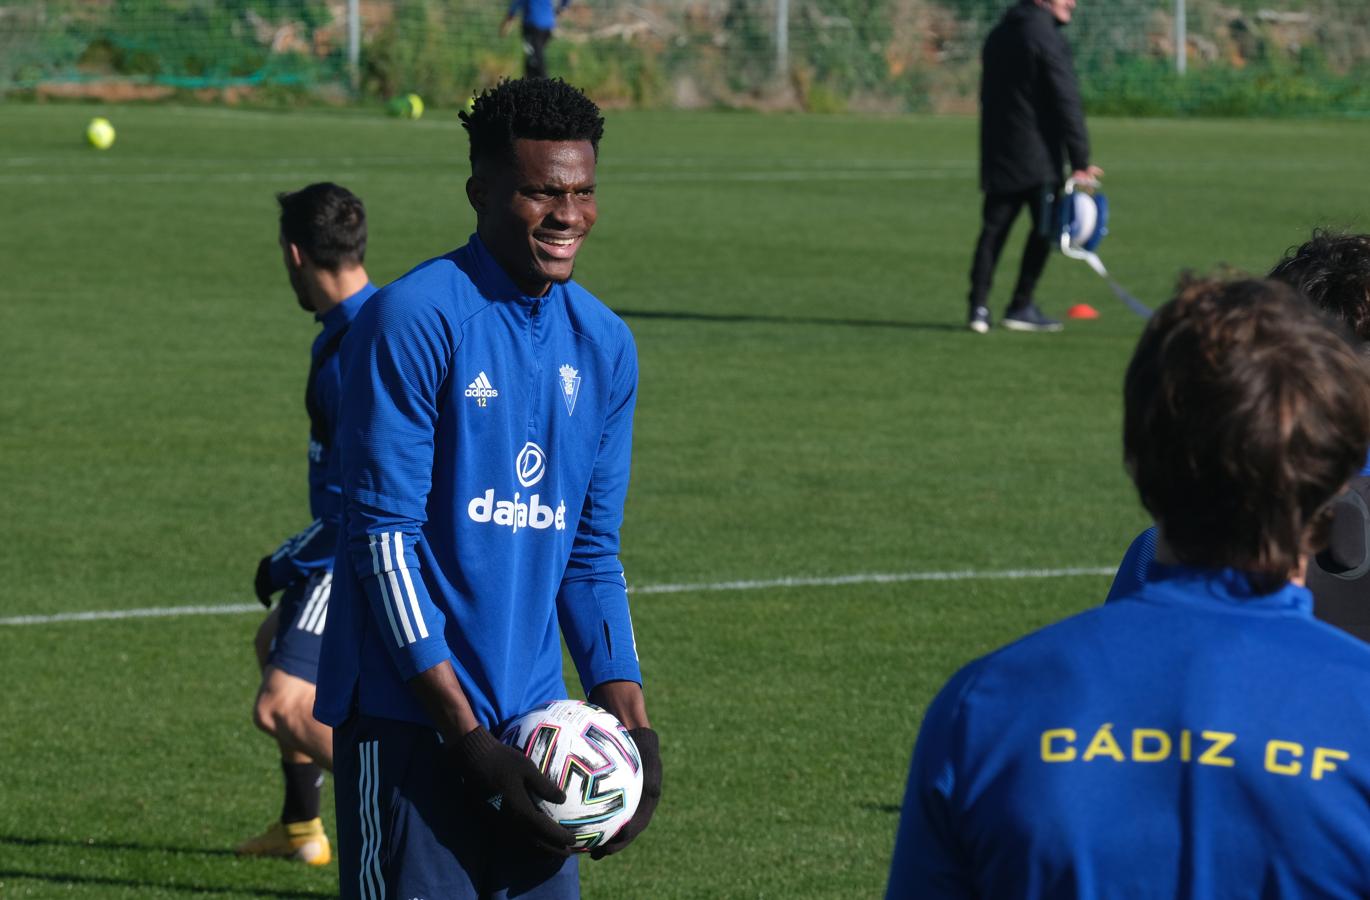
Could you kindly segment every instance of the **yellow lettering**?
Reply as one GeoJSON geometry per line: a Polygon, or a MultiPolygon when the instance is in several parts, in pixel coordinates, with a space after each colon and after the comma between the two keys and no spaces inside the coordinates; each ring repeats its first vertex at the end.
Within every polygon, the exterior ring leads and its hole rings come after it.
{"type": "Polygon", "coordinates": [[[1076,750],[1073,744],[1076,739],[1076,733],[1073,729],[1065,728],[1045,730],[1041,737],[1041,757],[1044,762],[1068,762],[1074,760],[1076,755],[1076,750]],[[1053,741],[1065,741],[1065,746],[1060,749],[1053,749],[1053,741]]]}
{"type": "Polygon", "coordinates": [[[1236,741],[1236,735],[1232,733],[1209,731],[1202,731],[1201,738],[1212,742],[1199,758],[1199,764],[1216,766],[1231,767],[1235,765],[1235,760],[1221,755],[1222,751],[1236,741]]]}
{"type": "Polygon", "coordinates": [[[1330,760],[1338,760],[1345,761],[1349,759],[1349,753],[1331,748],[1315,747],[1311,769],[1311,776],[1313,780],[1321,780],[1324,774],[1336,770],[1337,766],[1330,760]]]}
{"type": "Polygon", "coordinates": [[[1192,731],[1185,729],[1181,731],[1180,750],[1180,759],[1184,762],[1189,762],[1192,758],[1192,731]]]}
{"type": "Polygon", "coordinates": [[[1171,750],[1171,739],[1166,732],[1155,729],[1134,729],[1132,733],[1132,759],[1136,762],[1158,762],[1163,761],[1169,757],[1171,750]],[[1155,747],[1147,749],[1147,741],[1155,741],[1155,747]]]}
{"type": "Polygon", "coordinates": [[[1301,764],[1296,760],[1304,754],[1303,747],[1299,744],[1292,742],[1276,740],[1267,741],[1265,756],[1265,769],[1272,773],[1290,776],[1297,776],[1301,771],[1301,764]],[[1287,762],[1281,762],[1279,757],[1282,752],[1294,758],[1287,762]]]}
{"type": "Polygon", "coordinates": [[[1086,762],[1090,761],[1099,756],[1108,756],[1119,762],[1123,762],[1127,759],[1112,733],[1112,723],[1103,723],[1095,734],[1081,758],[1086,762]]]}

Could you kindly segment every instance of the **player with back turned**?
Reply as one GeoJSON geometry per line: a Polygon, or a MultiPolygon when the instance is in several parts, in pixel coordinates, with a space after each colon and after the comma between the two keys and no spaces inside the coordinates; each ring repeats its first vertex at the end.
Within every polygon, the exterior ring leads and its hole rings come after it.
{"type": "MultiPolygon", "coordinates": [[[[1316,616],[1370,643],[1370,509],[1370,458],[1346,492],[1334,505],[1327,548],[1311,559],[1307,582],[1314,595],[1316,616]]],[[[1342,233],[1319,230],[1300,246],[1291,250],[1272,268],[1268,277],[1293,286],[1317,309],[1342,325],[1364,348],[1370,346],[1370,234],[1342,233]]],[[[1127,596],[1144,583],[1155,558],[1157,529],[1153,526],[1140,533],[1127,550],[1109,593],[1108,601],[1127,596]]]]}
{"type": "Polygon", "coordinates": [[[279,239],[289,280],[300,308],[313,315],[322,327],[313,344],[304,402],[311,421],[308,461],[309,503],[314,522],[260,561],[253,586],[258,597],[269,608],[273,594],[284,589],[280,604],[270,612],[257,632],[256,647],[263,675],[254,706],[254,722],[279,745],[285,784],[285,799],[281,817],[262,834],[237,846],[240,853],[289,857],[319,866],[328,863],[332,854],[319,814],[323,770],[332,768],[332,731],[313,718],[319,650],[327,616],[341,508],[340,466],[334,448],[341,383],[337,351],[353,319],[374,291],[364,267],[367,233],[363,201],[338,184],[316,183],[294,192],[279,194],[279,239]]]}
{"type": "Polygon", "coordinates": [[[1370,897],[1370,646],[1312,617],[1312,593],[1302,585],[1307,561],[1322,543],[1333,500],[1364,463],[1370,439],[1370,369],[1354,347],[1288,286],[1274,280],[1189,283],[1148,322],[1124,381],[1124,459],[1142,502],[1159,524],[1157,563],[1137,591],[1029,635],[961,669],[933,700],[924,718],[909,775],[888,888],[889,898],[1093,898],[1370,897]]]}
{"type": "Polygon", "coordinates": [[[644,767],[644,796],[632,821],[595,857],[620,850],[647,826],[660,794],[661,769],[657,738],[648,721],[619,551],[637,388],[637,358],[632,336],[623,322],[570,278],[576,256],[596,220],[596,159],[604,121],[590,99],[559,80],[520,79],[484,92],[462,118],[469,135],[472,172],[466,186],[477,229],[463,247],[420,265],[378,293],[355,323],[344,347],[344,410],[339,439],[344,461],[345,535],[321,666],[316,714],[334,729],[342,897],[567,898],[580,894],[570,832],[534,807],[533,796],[559,800],[565,795],[520,752],[493,737],[499,725],[542,703],[564,697],[561,640],[565,640],[589,699],[618,716],[638,744],[644,767]]]}

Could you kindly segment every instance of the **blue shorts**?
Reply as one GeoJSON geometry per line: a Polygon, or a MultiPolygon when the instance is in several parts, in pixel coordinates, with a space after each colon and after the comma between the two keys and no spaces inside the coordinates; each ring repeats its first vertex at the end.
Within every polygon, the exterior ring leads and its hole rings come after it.
{"type": "Polygon", "coordinates": [[[562,861],[532,848],[512,847],[490,827],[489,816],[464,797],[459,777],[445,757],[436,731],[408,722],[355,715],[333,732],[340,888],[342,900],[377,900],[381,898],[440,900],[574,900],[580,897],[577,856],[562,861]]]}
{"type": "Polygon", "coordinates": [[[323,570],[306,579],[295,582],[284,591],[279,606],[279,620],[268,658],[268,664],[291,675],[316,684],[319,657],[331,589],[332,575],[331,570],[323,570]]]}

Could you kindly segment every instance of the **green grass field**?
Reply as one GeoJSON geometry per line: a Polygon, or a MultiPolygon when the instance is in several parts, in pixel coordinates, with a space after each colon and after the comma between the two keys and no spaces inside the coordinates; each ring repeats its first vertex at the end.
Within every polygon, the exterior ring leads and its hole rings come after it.
{"type": "MultiPolygon", "coordinates": [[[[881,894],[911,747],[924,707],[945,678],[971,657],[1103,598],[1107,576],[987,577],[1005,571],[1111,567],[1145,520],[1120,465],[1120,378],[1141,325],[1082,263],[1053,259],[1039,296],[1050,314],[1087,301],[1103,314],[1054,336],[963,331],[965,275],[979,217],[973,119],[613,113],[600,157],[600,221],[576,277],[627,319],[639,342],[642,378],[624,552],[650,709],[662,738],[666,792],[653,826],[628,853],[581,868],[586,898],[847,898],[881,894]],[[966,579],[777,586],[778,579],[967,572],[966,579]]],[[[409,123],[358,113],[0,104],[0,617],[250,602],[255,560],[306,523],[304,383],[314,324],[294,306],[276,247],[274,192],[332,178],[363,195],[371,215],[370,272],[379,283],[464,241],[474,222],[464,198],[465,137],[450,111],[409,123]],[[103,154],[82,144],[85,121],[99,112],[115,121],[119,142],[103,154]]],[[[234,857],[227,849],[279,814],[279,767],[248,716],[256,679],[250,643],[258,613],[0,626],[0,897],[329,897],[337,872],[234,857]]],[[[1317,224],[1370,230],[1370,123],[1097,120],[1090,124],[1115,216],[1101,255],[1135,295],[1158,304],[1180,270],[1225,264],[1260,272],[1317,224]]],[[[993,306],[1001,312],[1025,225],[1020,222],[1002,264],[993,306]]]]}

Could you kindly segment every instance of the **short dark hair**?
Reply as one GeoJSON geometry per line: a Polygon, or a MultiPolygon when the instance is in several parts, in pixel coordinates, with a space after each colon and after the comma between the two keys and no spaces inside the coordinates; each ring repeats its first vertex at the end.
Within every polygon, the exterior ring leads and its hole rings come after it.
{"type": "Polygon", "coordinates": [[[1350,342],[1290,287],[1274,280],[1215,281],[1184,279],[1174,299],[1160,308],[1147,325],[1127,370],[1124,387],[1124,448],[1127,464],[1142,501],[1181,563],[1234,568],[1247,572],[1257,590],[1266,592],[1285,582],[1303,554],[1315,552],[1324,538],[1328,504],[1364,463],[1370,438],[1370,371],[1350,342]]]}
{"type": "Polygon", "coordinates": [[[293,192],[282,192],[275,195],[280,207],[280,233],[285,240],[296,245],[316,265],[331,272],[345,267],[364,263],[367,240],[365,209],[361,199],[343,187],[329,181],[310,185],[293,192]]]}
{"type": "Polygon", "coordinates": [[[1268,276],[1288,284],[1300,291],[1320,309],[1344,323],[1362,343],[1370,343],[1370,235],[1342,233],[1316,229],[1310,239],[1296,249],[1291,248],[1268,276]]]}
{"type": "Polygon", "coordinates": [[[473,169],[480,160],[508,164],[514,160],[514,142],[519,139],[563,141],[589,141],[597,158],[599,140],[603,137],[604,121],[599,109],[582,91],[561,79],[533,78],[507,79],[476,97],[471,111],[458,113],[470,141],[470,159],[473,169]]]}

